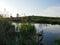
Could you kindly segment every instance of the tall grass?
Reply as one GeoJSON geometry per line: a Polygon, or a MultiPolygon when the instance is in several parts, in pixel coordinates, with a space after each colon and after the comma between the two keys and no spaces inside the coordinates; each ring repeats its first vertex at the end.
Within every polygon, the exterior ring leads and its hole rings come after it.
{"type": "Polygon", "coordinates": [[[20,43],[21,41],[20,45],[37,45],[36,39],[35,38],[36,30],[34,26],[34,25],[26,23],[22,23],[24,24],[21,24],[20,31],[20,35],[19,39],[20,37],[20,43]]]}

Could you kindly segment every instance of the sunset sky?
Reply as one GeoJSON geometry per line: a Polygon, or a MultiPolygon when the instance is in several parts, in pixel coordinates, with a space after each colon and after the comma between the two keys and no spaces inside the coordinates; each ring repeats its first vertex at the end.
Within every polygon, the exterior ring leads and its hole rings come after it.
{"type": "Polygon", "coordinates": [[[17,13],[21,14],[19,15],[22,16],[27,15],[25,16],[31,15],[44,16],[49,16],[60,17],[60,0],[0,0],[0,13],[6,13],[13,16],[16,16],[17,13]]]}

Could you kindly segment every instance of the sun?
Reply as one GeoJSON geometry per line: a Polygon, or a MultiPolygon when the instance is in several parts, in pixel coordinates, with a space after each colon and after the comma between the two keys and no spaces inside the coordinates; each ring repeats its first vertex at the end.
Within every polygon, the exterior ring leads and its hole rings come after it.
{"type": "Polygon", "coordinates": [[[7,14],[11,12],[12,10],[10,5],[4,2],[0,2],[0,15],[2,13],[3,14],[7,14]]]}
{"type": "Polygon", "coordinates": [[[7,4],[3,2],[0,2],[0,9],[1,11],[5,9],[5,7],[8,11],[10,7],[8,4],[7,4]]]}
{"type": "Polygon", "coordinates": [[[0,14],[3,13],[9,13],[9,17],[10,16],[16,17],[16,12],[17,12],[14,8],[10,3],[5,2],[1,1],[3,2],[0,2],[0,14]]]}

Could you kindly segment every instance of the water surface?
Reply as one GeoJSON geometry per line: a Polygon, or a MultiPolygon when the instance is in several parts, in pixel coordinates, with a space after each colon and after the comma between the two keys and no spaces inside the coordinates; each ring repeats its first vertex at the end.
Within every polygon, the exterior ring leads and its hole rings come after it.
{"type": "Polygon", "coordinates": [[[43,33],[44,36],[43,41],[44,45],[55,45],[55,41],[54,43],[55,39],[60,38],[60,25],[56,25],[46,24],[35,24],[36,29],[37,27],[37,32],[38,32],[42,30],[43,30],[44,34],[43,33]]]}
{"type": "MultiPolygon", "coordinates": [[[[60,38],[60,25],[56,25],[46,24],[34,24],[36,29],[36,31],[37,33],[43,30],[43,38],[42,43],[43,41],[44,45],[55,45],[55,41],[54,43],[55,39],[60,38]]],[[[17,27],[16,23],[14,23],[15,27],[17,27]]],[[[21,23],[20,22],[20,24],[21,24],[21,23]]]]}

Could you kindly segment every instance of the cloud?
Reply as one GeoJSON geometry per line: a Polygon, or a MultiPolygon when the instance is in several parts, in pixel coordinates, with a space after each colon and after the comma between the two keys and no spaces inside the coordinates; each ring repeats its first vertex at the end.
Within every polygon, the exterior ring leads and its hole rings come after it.
{"type": "Polygon", "coordinates": [[[40,13],[42,16],[46,16],[55,17],[60,17],[60,5],[59,7],[55,6],[54,7],[50,7],[46,9],[40,13]]]}

